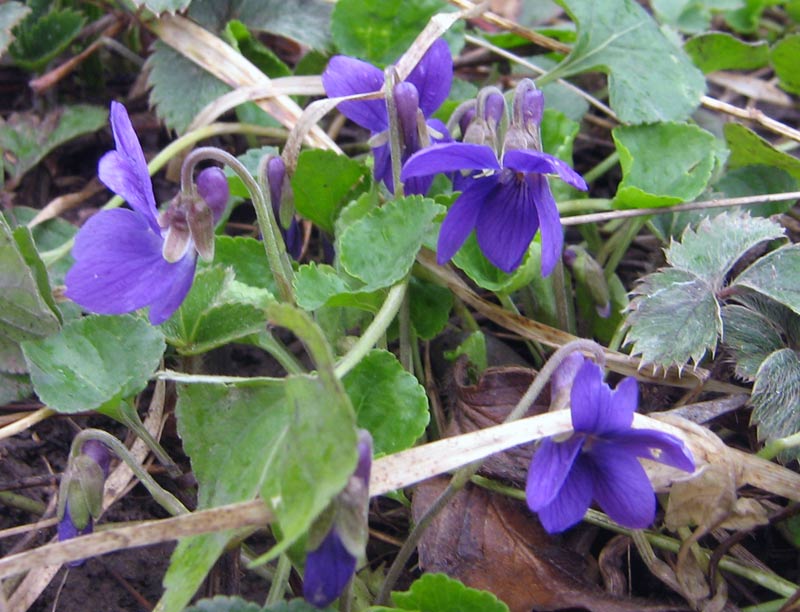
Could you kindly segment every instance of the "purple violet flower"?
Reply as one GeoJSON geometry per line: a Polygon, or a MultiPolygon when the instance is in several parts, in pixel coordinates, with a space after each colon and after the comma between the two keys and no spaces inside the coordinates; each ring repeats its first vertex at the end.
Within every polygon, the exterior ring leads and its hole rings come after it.
{"type": "MultiPolygon", "coordinates": [[[[447,98],[452,84],[453,70],[452,58],[446,41],[438,39],[430,48],[404,82],[396,84],[394,91],[403,146],[402,162],[426,144],[420,136],[420,127],[427,126],[427,131],[434,141],[449,140],[448,131],[441,121],[429,118],[447,98]],[[418,120],[419,111],[426,122],[418,120]]],[[[373,148],[375,179],[384,182],[390,191],[394,192],[390,148],[386,134],[389,127],[387,106],[384,100],[342,101],[337,107],[347,118],[370,131],[374,141],[382,143],[373,148]]],[[[384,73],[376,67],[366,62],[346,56],[339,55],[332,58],[322,76],[323,84],[328,97],[339,97],[380,91],[384,85],[384,73]]],[[[404,193],[425,195],[432,181],[432,175],[404,181],[404,193]]]]}
{"type": "Polygon", "coordinates": [[[153,325],[161,324],[179,307],[190,289],[194,275],[198,248],[213,251],[213,243],[197,245],[192,235],[203,222],[203,210],[210,207],[215,223],[220,218],[228,199],[228,184],[220,168],[206,168],[197,177],[198,192],[204,202],[191,202],[180,193],[170,209],[159,218],[152,186],[143,152],[126,110],[121,103],[111,102],[111,122],[116,148],[103,156],[99,163],[98,174],[101,181],[130,205],[131,209],[115,209],[102,211],[90,218],[77,234],[72,254],[76,262],[66,275],[66,296],[88,311],[103,314],[122,314],[150,306],[149,317],[153,325]]]}
{"type": "Polygon", "coordinates": [[[544,277],[551,273],[561,255],[563,236],[558,210],[545,175],[554,174],[577,189],[586,190],[587,186],[579,174],[558,158],[538,151],[523,149],[505,151],[501,163],[491,146],[469,143],[447,143],[433,145],[412,155],[403,168],[401,179],[466,170],[474,173],[466,183],[461,194],[449,210],[442,224],[437,245],[437,262],[442,265],[451,259],[475,228],[478,245],[489,261],[503,272],[512,273],[520,264],[538,229],[542,231],[542,273],[544,277]]]}
{"type": "MultiPolygon", "coordinates": [[[[639,458],[654,460],[691,473],[695,468],[691,453],[679,438],[656,430],[632,428],[633,416],[638,404],[638,390],[635,378],[624,378],[613,391],[604,381],[601,368],[593,362],[578,355],[584,362],[573,377],[571,393],[571,412],[574,432],[565,440],[544,439],[534,455],[528,474],[526,495],[529,508],[537,513],[544,528],[551,533],[561,532],[580,521],[593,500],[616,522],[628,528],[639,529],[649,526],[654,520],[656,508],[654,490],[639,458]]],[[[574,366],[567,359],[567,368],[574,366]]]]}
{"type": "Polygon", "coordinates": [[[307,553],[304,572],[303,593],[305,600],[319,608],[327,607],[342,594],[355,572],[359,557],[363,557],[368,537],[367,529],[370,473],[372,457],[372,438],[366,430],[360,430],[359,434],[358,447],[358,463],[344,490],[335,498],[329,510],[333,516],[326,524],[329,528],[321,541],[307,553]]]}

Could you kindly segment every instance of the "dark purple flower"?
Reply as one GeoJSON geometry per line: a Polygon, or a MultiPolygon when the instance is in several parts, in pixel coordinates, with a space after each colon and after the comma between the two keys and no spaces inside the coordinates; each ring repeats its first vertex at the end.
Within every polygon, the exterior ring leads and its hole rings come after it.
{"type": "Polygon", "coordinates": [[[446,143],[433,145],[416,153],[406,163],[401,174],[402,180],[413,177],[466,170],[473,173],[471,179],[467,181],[462,193],[449,210],[440,231],[437,247],[437,260],[441,265],[451,259],[475,228],[478,244],[489,261],[498,268],[508,273],[513,272],[521,263],[526,252],[538,229],[542,231],[542,275],[550,274],[560,257],[563,244],[563,238],[559,214],[545,175],[554,174],[577,189],[586,190],[587,186],[583,179],[564,162],[553,156],[534,150],[507,150],[500,161],[490,146],[467,143],[446,143]]]}
{"type": "Polygon", "coordinates": [[[560,532],[579,522],[594,499],[613,520],[626,527],[640,529],[649,526],[654,520],[656,507],[653,487],[638,458],[647,458],[690,472],[694,472],[694,462],[690,452],[679,438],[656,430],[632,428],[633,416],[638,404],[638,390],[635,378],[626,378],[612,391],[604,381],[601,367],[586,358],[572,380],[571,399],[571,413],[574,432],[565,440],[544,439],[534,455],[528,474],[526,495],[529,508],[538,514],[543,527],[550,533],[560,532]]]}
{"type": "MultiPolygon", "coordinates": [[[[447,129],[441,121],[429,118],[447,98],[452,83],[453,69],[452,58],[446,42],[440,39],[433,44],[404,82],[396,85],[393,91],[397,108],[403,149],[402,162],[426,144],[418,133],[422,128],[434,141],[448,139],[447,129]],[[419,113],[426,122],[418,119],[419,113]]],[[[389,127],[387,106],[385,100],[343,101],[337,107],[349,119],[370,131],[374,141],[381,143],[373,149],[375,159],[374,174],[376,180],[382,180],[390,191],[394,191],[390,149],[386,133],[389,127]]],[[[328,97],[339,97],[380,91],[384,85],[384,72],[367,62],[340,55],[332,58],[322,76],[323,84],[328,97]]],[[[413,179],[403,185],[407,194],[425,194],[433,179],[427,176],[413,179]]]]}
{"type": "Polygon", "coordinates": [[[280,213],[282,201],[287,198],[292,198],[291,185],[286,173],[285,161],[279,156],[273,156],[267,161],[266,173],[272,208],[288,253],[297,261],[302,253],[303,239],[301,229],[296,218],[292,218],[287,228],[282,227],[280,219],[280,213]]]}
{"type": "MultiPolygon", "coordinates": [[[[76,262],[65,277],[66,296],[88,311],[103,314],[123,314],[149,306],[149,319],[154,325],[162,323],[179,307],[191,287],[198,252],[191,234],[199,227],[194,221],[210,208],[214,220],[219,220],[228,198],[227,182],[220,168],[207,168],[197,176],[198,193],[206,204],[176,198],[176,205],[159,219],[152,186],[143,152],[124,106],[116,102],[111,103],[111,121],[116,147],[101,158],[98,171],[100,180],[129,204],[132,210],[116,209],[102,211],[90,218],[77,234],[72,254],[76,262]]],[[[208,250],[208,243],[201,247],[208,250]]],[[[207,241],[207,229],[203,241],[207,241]]]]}
{"type": "Polygon", "coordinates": [[[367,512],[372,454],[372,439],[368,431],[362,430],[359,432],[358,451],[358,463],[344,490],[337,496],[329,510],[333,515],[329,528],[319,544],[307,553],[303,584],[303,594],[306,601],[319,608],[326,607],[339,597],[351,579],[357,567],[358,558],[363,556],[367,540],[367,512]]]}

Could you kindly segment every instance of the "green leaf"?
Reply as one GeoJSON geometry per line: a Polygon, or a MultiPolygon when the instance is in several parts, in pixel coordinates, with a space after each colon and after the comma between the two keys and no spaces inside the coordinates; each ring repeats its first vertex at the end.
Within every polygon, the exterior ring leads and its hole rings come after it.
{"type": "Polygon", "coordinates": [[[694,125],[673,123],[657,124],[615,128],[612,133],[620,158],[623,174],[623,178],[613,203],[616,208],[644,208],[668,206],[684,201],[690,201],[703,192],[710,178],[719,154],[716,138],[710,133],[694,125]]]}
{"type": "Polygon", "coordinates": [[[184,612],[263,612],[262,607],[255,603],[247,601],[240,597],[224,596],[219,595],[213,598],[200,600],[190,607],[186,608],[184,612]]]}
{"type": "Polygon", "coordinates": [[[730,156],[728,160],[728,167],[734,168],[759,164],[782,169],[792,175],[796,180],[800,181],[800,160],[786,153],[777,150],[772,145],[752,131],[740,124],[729,122],[724,125],[724,133],[730,152],[730,156]]]}
{"type": "Polygon", "coordinates": [[[550,78],[569,76],[598,69],[608,75],[611,106],[622,121],[634,124],[659,121],[678,121],[688,118],[698,105],[705,90],[705,80],[701,72],[695,68],[686,54],[664,36],[650,15],[633,0],[559,0],[561,4],[578,24],[578,38],[571,53],[556,69],[550,78]]]}
{"type": "Polygon", "coordinates": [[[120,400],[134,395],[145,388],[150,377],[158,367],[165,348],[164,339],[160,331],[141,319],[127,316],[92,316],[67,323],[59,333],[42,339],[23,342],[22,347],[34,387],[41,401],[57,412],[72,413],[113,408],[120,400]]]}
{"type": "Polygon", "coordinates": [[[33,392],[33,388],[30,383],[28,376],[23,374],[13,374],[0,371],[0,403],[4,404],[15,401],[20,401],[30,397],[33,392]]]}
{"type": "Polygon", "coordinates": [[[632,344],[632,354],[641,354],[643,361],[666,367],[675,364],[682,368],[690,359],[698,364],[707,350],[714,351],[722,328],[720,308],[711,286],[703,279],[683,270],[668,268],[645,277],[635,289],[626,322],[629,327],[625,343],[632,344]]]}
{"type": "Polygon", "coordinates": [[[14,32],[16,38],[9,47],[9,52],[18,66],[28,71],[39,72],[53,59],[63,52],[79,33],[85,22],[85,17],[77,11],[66,9],[52,11],[42,15],[32,12],[16,27],[14,32]]]}
{"type": "Polygon", "coordinates": [[[798,57],[800,57],[800,34],[793,34],[787,36],[780,41],[772,48],[770,56],[771,62],[779,81],[780,86],[787,91],[796,94],[800,94],[800,66],[798,66],[798,57]]]}
{"type": "Polygon", "coordinates": [[[786,306],[796,313],[800,314],[800,285],[796,282],[800,275],[800,245],[792,244],[776,250],[759,259],[738,276],[733,283],[733,287],[747,287],[786,306]]]}
{"type": "Polygon", "coordinates": [[[214,265],[221,265],[233,269],[235,280],[252,287],[264,289],[273,295],[278,292],[275,280],[265,254],[265,248],[262,242],[253,238],[242,236],[223,236],[215,236],[215,244],[214,265]]]}
{"type": "Polygon", "coordinates": [[[722,32],[709,32],[701,34],[690,39],[684,44],[684,49],[692,59],[697,67],[705,73],[721,70],[753,70],[766,66],[769,61],[769,46],[764,40],[752,43],[745,42],[728,33],[722,32]]]}
{"type": "MultiPolygon", "coordinates": [[[[404,2],[386,2],[382,0],[339,0],[334,8],[331,20],[331,33],[334,41],[340,52],[346,55],[360,58],[377,65],[385,65],[395,62],[408,48],[433,15],[446,9],[446,4],[439,0],[408,0],[404,2]]],[[[458,31],[463,35],[463,23],[458,31]]]]}
{"type": "Polygon", "coordinates": [[[425,574],[414,582],[408,591],[402,592],[392,591],[391,598],[396,607],[403,610],[422,612],[508,612],[509,608],[492,593],[467,587],[462,583],[443,574],[425,574]]]}
{"type": "Polygon", "coordinates": [[[43,266],[31,242],[28,228],[19,228],[13,232],[0,215],[0,371],[12,374],[22,374],[28,371],[19,348],[20,343],[27,340],[35,340],[56,333],[61,326],[46,277],[43,266]]]}
{"type": "Polygon", "coordinates": [[[765,241],[784,237],[784,230],[780,225],[768,219],[751,217],[746,214],[724,213],[710,219],[706,218],[695,229],[687,228],[683,235],[680,243],[672,243],[666,252],[667,262],[672,266],[689,271],[702,278],[711,285],[714,291],[721,289],[726,275],[737,261],[751,248],[765,241]]]}
{"type": "MultiPolygon", "coordinates": [[[[30,231],[38,251],[42,252],[60,247],[69,240],[73,238],[77,232],[76,226],[61,218],[57,217],[46,221],[35,226],[30,231]]],[[[27,225],[40,211],[36,209],[24,206],[16,206],[11,208],[4,213],[6,220],[13,229],[27,225]]],[[[64,275],[73,264],[72,256],[68,255],[51,264],[48,268],[48,272],[52,285],[63,284],[64,275]]],[[[62,308],[66,305],[62,304],[62,308]]]]}
{"type": "Polygon", "coordinates": [[[4,54],[8,46],[14,39],[12,29],[24,19],[26,15],[30,12],[30,8],[20,2],[14,1],[10,1],[0,5],[0,57],[4,54]]]}
{"type": "Polygon", "coordinates": [[[684,32],[700,32],[709,28],[712,17],[712,11],[740,9],[743,4],[743,0],[654,0],[652,4],[654,10],[661,21],[667,23],[684,32]]]}
{"type": "Polygon", "coordinates": [[[235,18],[253,30],[268,32],[297,41],[315,50],[322,51],[329,47],[330,17],[332,8],[330,3],[323,0],[287,0],[264,2],[248,0],[193,0],[189,8],[189,16],[208,29],[217,32],[221,31],[230,19],[235,18]]]}
{"type": "Polygon", "coordinates": [[[479,330],[472,333],[452,351],[445,351],[443,356],[450,361],[455,361],[462,355],[466,355],[469,361],[477,370],[475,378],[476,380],[480,373],[488,368],[488,357],[486,339],[482,331],[479,330]]]}
{"type": "MultiPolygon", "coordinates": [[[[573,145],[579,131],[579,123],[569,118],[565,114],[553,109],[545,109],[541,125],[541,131],[542,147],[545,152],[555,156],[573,166],[573,145]]],[[[583,197],[582,193],[560,180],[550,180],[549,185],[556,201],[583,197]]]]}
{"type": "Polygon", "coordinates": [[[375,209],[346,228],[338,239],[338,251],[343,269],[349,274],[361,280],[371,289],[387,287],[404,278],[409,271],[422,244],[425,234],[432,229],[434,220],[444,209],[432,200],[415,195],[391,201],[381,208],[375,209]]]}
{"type": "Polygon", "coordinates": [[[412,276],[409,285],[409,301],[411,322],[418,336],[425,340],[432,340],[444,329],[447,324],[453,303],[453,294],[447,289],[435,284],[420,280],[412,276]]]}
{"type": "Polygon", "coordinates": [[[749,381],[755,380],[759,368],[764,360],[773,352],[785,347],[780,331],[769,318],[744,306],[736,305],[725,305],[722,310],[722,315],[724,326],[724,345],[732,354],[735,361],[735,372],[737,376],[749,381]]]}
{"type": "Polygon", "coordinates": [[[197,271],[191,290],[181,306],[161,327],[169,343],[177,348],[178,352],[185,355],[200,354],[259,331],[265,326],[267,321],[266,307],[275,299],[269,291],[240,283],[234,279],[234,273],[231,269],[220,266],[214,266],[197,271]]]}
{"type": "Polygon", "coordinates": [[[169,129],[173,129],[180,134],[184,133],[195,116],[208,104],[230,91],[230,87],[175,50],[160,41],[156,41],[153,52],[146,62],[145,69],[148,73],[148,84],[151,89],[149,101],[169,129]]]}
{"type": "MultiPolygon", "coordinates": [[[[800,360],[794,349],[784,348],[773,353],[763,362],[757,373],[750,401],[754,408],[751,418],[751,423],[757,425],[759,440],[771,441],[793,435],[800,430],[800,360]]],[[[795,448],[779,453],[779,460],[786,462],[800,457],[800,449],[795,448]]]]}
{"type": "Polygon", "coordinates": [[[541,246],[539,240],[534,240],[528,250],[521,265],[511,274],[505,273],[494,266],[483,254],[479,246],[474,232],[473,231],[453,258],[453,263],[467,274],[476,284],[485,289],[498,293],[509,294],[528,284],[535,278],[540,276],[540,260],[541,246]]]}
{"type": "Polygon", "coordinates": [[[0,150],[4,151],[5,168],[11,178],[12,186],[21,179],[23,175],[37,164],[49,153],[57,147],[76,137],[96,131],[106,124],[109,114],[104,108],[88,105],[74,105],[51,112],[43,120],[32,113],[12,114],[4,124],[0,119],[0,150]]]}
{"type": "Polygon", "coordinates": [[[373,435],[374,455],[390,454],[412,447],[425,431],[429,421],[428,400],[424,389],[413,375],[405,370],[394,355],[387,351],[375,349],[369,352],[344,378],[342,382],[355,410],[358,427],[368,430],[373,435]]]}
{"type": "Polygon", "coordinates": [[[245,57],[265,74],[272,78],[282,77],[291,75],[291,70],[273,51],[259,41],[241,21],[234,19],[227,23],[223,34],[233,46],[242,53],[245,57]]]}
{"type": "MultiPolygon", "coordinates": [[[[714,191],[721,193],[724,198],[759,196],[764,194],[785,193],[795,191],[799,182],[783,169],[764,165],[751,165],[729,170],[714,186],[714,191]]],[[[755,216],[767,217],[776,214],[782,214],[788,211],[794,204],[790,199],[784,202],[773,202],[767,203],[755,201],[751,204],[740,208],[755,216]]]]}
{"type": "Polygon", "coordinates": [[[331,151],[313,149],[304,151],[299,155],[297,167],[291,181],[297,211],[327,232],[333,233],[335,220],[342,208],[350,201],[359,197],[370,185],[370,171],[362,164],[343,155],[339,155],[331,151]]]}
{"type": "MultiPolygon", "coordinates": [[[[257,177],[260,163],[263,158],[267,156],[274,156],[279,155],[278,149],[271,145],[265,145],[260,147],[249,149],[237,158],[245,167],[253,177],[257,177]]],[[[231,195],[249,199],[250,195],[243,182],[233,171],[230,167],[226,166],[224,171],[228,180],[231,195]]]]}
{"type": "Polygon", "coordinates": [[[139,8],[144,7],[156,15],[166,12],[173,13],[183,10],[190,4],[191,0],[133,0],[134,4],[139,8]]]}
{"type": "Polygon", "coordinates": [[[309,311],[313,311],[325,306],[347,306],[354,307],[374,313],[378,311],[383,301],[383,291],[366,291],[362,290],[364,286],[360,281],[340,275],[332,266],[312,262],[309,264],[300,266],[295,275],[294,282],[297,304],[302,308],[309,311]]]}

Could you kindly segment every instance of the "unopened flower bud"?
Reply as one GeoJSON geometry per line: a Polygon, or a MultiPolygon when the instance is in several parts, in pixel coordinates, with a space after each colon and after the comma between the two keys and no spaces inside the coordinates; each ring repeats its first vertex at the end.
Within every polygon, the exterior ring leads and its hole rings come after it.
{"type": "Polygon", "coordinates": [[[542,120],[544,109],[544,96],[542,91],[538,90],[532,80],[523,78],[517,86],[514,96],[513,103],[513,122],[532,131],[538,130],[542,120]]]}
{"type": "Polygon", "coordinates": [[[566,265],[570,268],[577,283],[586,288],[594,304],[599,316],[606,318],[610,315],[610,293],[603,269],[597,261],[583,249],[579,247],[571,247],[565,250],[564,259],[566,265]]]}
{"type": "Polygon", "coordinates": [[[288,253],[295,259],[299,258],[302,251],[303,240],[299,225],[294,215],[293,193],[287,176],[285,163],[281,156],[271,156],[268,160],[266,166],[266,177],[272,208],[288,253]]]}
{"type": "Polygon", "coordinates": [[[575,377],[585,361],[584,356],[578,351],[574,351],[565,358],[554,371],[550,381],[550,410],[553,411],[563,409],[569,406],[570,396],[571,391],[575,377]]]}
{"type": "Polygon", "coordinates": [[[228,201],[230,193],[228,181],[222,169],[218,167],[208,167],[201,171],[197,177],[196,182],[198,192],[212,212],[214,225],[218,222],[222,216],[228,201]]]}
{"type": "Polygon", "coordinates": [[[419,95],[416,87],[411,83],[407,81],[403,81],[394,86],[393,91],[395,105],[400,131],[402,150],[414,152],[419,148],[419,133],[418,124],[419,102],[419,95]]]}

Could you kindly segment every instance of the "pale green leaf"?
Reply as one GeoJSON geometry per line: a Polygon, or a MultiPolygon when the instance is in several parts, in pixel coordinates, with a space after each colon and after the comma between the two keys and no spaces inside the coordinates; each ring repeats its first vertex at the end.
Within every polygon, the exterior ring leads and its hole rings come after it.
{"type": "Polygon", "coordinates": [[[625,344],[632,344],[632,354],[640,354],[644,362],[666,367],[673,365],[683,366],[691,360],[698,363],[707,351],[714,352],[722,327],[720,308],[711,286],[703,279],[683,270],[668,268],[645,277],[635,289],[626,322],[628,329],[625,344]]]}
{"type": "Polygon", "coordinates": [[[359,308],[374,313],[381,307],[384,291],[363,291],[364,284],[354,279],[339,274],[336,269],[328,265],[312,262],[298,268],[294,278],[294,286],[298,305],[304,309],[310,311],[316,310],[324,306],[347,306],[359,308]]]}
{"type": "Polygon", "coordinates": [[[764,41],[749,43],[741,40],[726,32],[707,32],[689,39],[684,45],[684,49],[692,59],[697,67],[706,73],[722,70],[753,70],[766,66],[769,61],[769,45],[764,41]]]}
{"type": "MultiPolygon", "coordinates": [[[[798,188],[798,181],[783,169],[765,165],[750,165],[729,170],[714,186],[714,191],[727,198],[760,196],[760,195],[792,192],[798,188]]],[[[795,203],[790,200],[782,202],[758,202],[755,197],[753,203],[739,208],[755,216],[767,217],[772,215],[786,213],[795,203]]]]}
{"type": "Polygon", "coordinates": [[[724,133],[730,152],[730,156],[728,160],[728,167],[734,168],[759,164],[779,168],[784,170],[800,181],[800,160],[793,156],[776,149],[768,142],[749,129],[737,123],[729,122],[724,125],[724,133]]]}
{"type": "Polygon", "coordinates": [[[225,596],[219,595],[209,599],[202,599],[186,609],[184,612],[263,612],[262,607],[255,603],[247,601],[239,597],[225,596]]]}
{"type": "Polygon", "coordinates": [[[403,610],[422,612],[508,612],[509,608],[492,593],[467,587],[462,583],[443,574],[425,574],[414,582],[408,591],[402,592],[393,591],[391,595],[392,600],[396,607],[403,610]]]}
{"type": "Polygon", "coordinates": [[[691,201],[705,189],[720,154],[715,137],[710,133],[694,125],[673,123],[659,123],[650,125],[616,127],[612,134],[620,156],[623,178],[613,203],[616,208],[648,208],[672,205],[684,201],[691,201]]]}
{"type": "Polygon", "coordinates": [[[595,70],[608,74],[611,106],[623,122],[636,124],[649,122],[681,120],[688,118],[697,107],[705,90],[705,80],[701,72],[695,68],[686,54],[666,38],[650,15],[633,0],[559,0],[578,25],[578,37],[571,53],[557,68],[552,76],[564,77],[595,70]]]}
{"type": "Polygon", "coordinates": [[[762,314],[740,305],[725,305],[722,310],[722,315],[724,326],[724,345],[731,353],[735,362],[735,374],[745,380],[751,381],[755,379],[757,372],[763,361],[773,352],[785,347],[780,331],[772,321],[762,314]]]}
{"type": "Polygon", "coordinates": [[[674,267],[684,269],[706,280],[716,292],[721,288],[725,277],[737,260],[751,248],[763,242],[784,237],[784,230],[780,225],[768,219],[752,217],[746,214],[724,213],[710,219],[704,219],[695,229],[687,228],[678,244],[673,242],[666,252],[667,262],[674,267]]]}
{"type": "Polygon", "coordinates": [[[8,46],[14,39],[14,37],[11,31],[17,24],[21,22],[30,11],[30,8],[19,2],[13,0],[0,5],[0,57],[5,52],[8,46]]]}
{"type": "Polygon", "coordinates": [[[738,276],[732,285],[746,287],[764,295],[786,306],[796,313],[800,314],[800,285],[797,281],[800,276],[800,245],[792,244],[776,250],[759,259],[738,276]]]}
{"type": "Polygon", "coordinates": [[[49,62],[63,52],[80,32],[85,22],[85,18],[82,13],[69,9],[54,10],[41,14],[36,11],[29,13],[15,29],[16,39],[9,45],[9,53],[20,67],[28,71],[39,72],[43,70],[49,62]]]}
{"type": "Polygon", "coordinates": [[[358,426],[371,432],[373,439],[373,451],[375,455],[390,454],[409,448],[422,436],[429,421],[428,400],[424,389],[413,375],[406,371],[391,352],[375,349],[367,354],[342,380],[354,408],[358,426]]]}
{"type": "Polygon", "coordinates": [[[22,347],[34,387],[40,399],[54,410],[64,413],[74,413],[115,407],[120,400],[134,395],[145,388],[150,377],[157,368],[164,352],[165,344],[161,332],[142,319],[126,316],[92,316],[70,322],[63,327],[59,333],[42,339],[23,342],[22,347]]]}
{"type": "Polygon", "coordinates": [[[780,86],[787,91],[796,94],[800,94],[800,65],[798,65],[798,58],[800,58],[800,34],[791,34],[782,39],[772,48],[770,56],[771,62],[779,81],[780,86]]]}
{"type": "MultiPolygon", "coordinates": [[[[759,440],[771,441],[793,435],[800,430],[800,360],[794,349],[784,348],[773,353],[764,361],[758,371],[750,400],[754,408],[750,421],[757,426],[759,440]]],[[[778,458],[785,462],[800,457],[800,449],[795,448],[781,452],[778,458]]]]}
{"type": "Polygon", "coordinates": [[[520,266],[512,273],[505,273],[492,264],[484,255],[479,246],[474,232],[473,231],[453,258],[453,263],[467,274],[476,284],[485,289],[498,293],[509,294],[532,282],[534,278],[541,276],[541,248],[540,239],[533,240],[520,266]]]}

